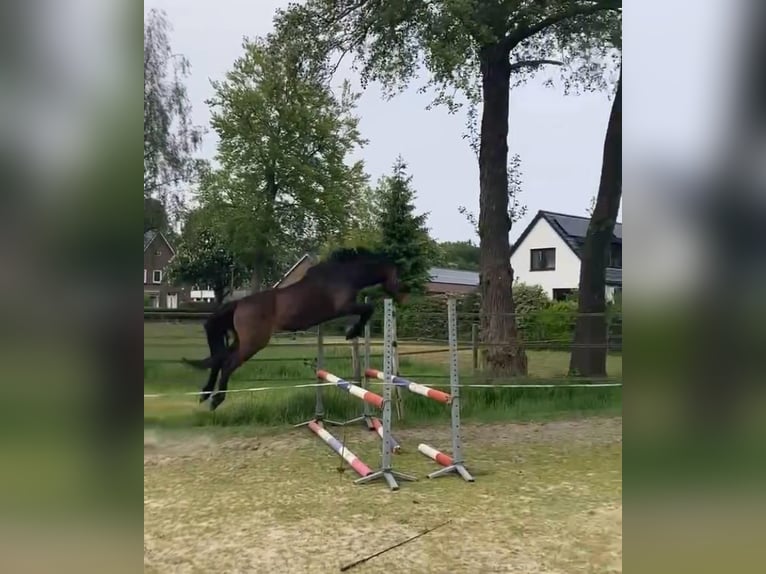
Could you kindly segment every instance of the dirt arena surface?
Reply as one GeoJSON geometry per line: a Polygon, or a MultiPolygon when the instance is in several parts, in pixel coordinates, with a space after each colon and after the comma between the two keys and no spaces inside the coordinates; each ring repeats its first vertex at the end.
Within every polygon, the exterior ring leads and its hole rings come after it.
{"type": "MultiPolygon", "coordinates": [[[[440,428],[407,429],[394,433],[406,451],[394,458],[395,468],[418,476],[419,482],[402,484],[399,492],[389,492],[382,481],[357,487],[352,470],[338,471],[341,459],[305,428],[278,432],[250,429],[235,435],[206,429],[145,433],[144,476],[144,555],[145,573],[313,573],[338,572],[341,566],[374,553],[451,518],[451,524],[349,570],[352,574],[375,573],[597,573],[621,572],[622,547],[621,466],[621,418],[594,418],[585,420],[521,424],[464,424],[463,431],[464,454],[477,482],[469,484],[453,476],[430,480],[425,476],[437,466],[416,451],[419,441],[449,451],[449,433],[440,428]]],[[[380,461],[378,436],[360,428],[328,428],[373,469],[380,461]]]]}

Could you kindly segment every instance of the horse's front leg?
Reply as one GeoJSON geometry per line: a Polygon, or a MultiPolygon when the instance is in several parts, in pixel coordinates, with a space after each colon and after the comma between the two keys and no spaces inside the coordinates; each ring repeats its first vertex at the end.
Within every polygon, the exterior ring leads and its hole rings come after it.
{"type": "Polygon", "coordinates": [[[345,315],[358,315],[359,317],[358,321],[347,329],[346,334],[346,340],[351,340],[360,336],[363,332],[365,326],[373,314],[374,308],[373,304],[363,303],[357,303],[355,302],[344,309],[345,315]]]}

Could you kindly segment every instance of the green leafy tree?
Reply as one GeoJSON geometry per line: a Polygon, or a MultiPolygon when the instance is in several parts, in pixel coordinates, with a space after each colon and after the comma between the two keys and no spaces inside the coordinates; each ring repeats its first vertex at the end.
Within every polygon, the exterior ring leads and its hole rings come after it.
{"type": "Polygon", "coordinates": [[[238,261],[235,254],[229,250],[222,238],[211,228],[195,226],[194,230],[188,230],[184,235],[168,268],[169,280],[175,284],[196,285],[203,289],[208,286],[214,291],[216,303],[220,304],[228,294],[248,277],[249,273],[246,267],[238,261]]]}
{"type": "MultiPolygon", "coordinates": [[[[191,107],[184,82],[190,71],[189,61],[182,55],[173,53],[169,39],[170,25],[163,11],[152,9],[145,19],[144,32],[144,199],[153,198],[160,202],[167,216],[176,219],[183,205],[182,185],[196,180],[199,162],[193,155],[199,149],[202,138],[202,130],[191,123],[191,107]]],[[[147,218],[147,206],[145,202],[145,223],[147,218]]],[[[157,214],[150,208],[151,216],[157,214]]]]}
{"type": "Polygon", "coordinates": [[[169,228],[169,222],[167,213],[161,201],[152,197],[144,197],[144,232],[151,231],[156,231],[167,232],[169,228]]]}
{"type": "Polygon", "coordinates": [[[400,270],[400,281],[409,293],[423,293],[430,277],[429,270],[436,257],[432,241],[426,226],[427,214],[415,214],[415,192],[412,187],[412,176],[407,173],[407,165],[400,156],[394,164],[392,175],[382,178],[379,187],[379,193],[381,205],[380,223],[381,231],[380,247],[396,262],[400,270]]]}
{"type": "Polygon", "coordinates": [[[543,2],[487,0],[307,0],[277,14],[276,27],[309,61],[325,60],[325,75],[330,77],[343,57],[352,53],[363,83],[379,81],[387,96],[393,96],[426,70],[429,78],[423,89],[436,91],[435,104],[446,104],[452,112],[467,104],[469,132],[478,133],[480,212],[478,222],[481,252],[482,336],[489,344],[488,367],[496,373],[523,374],[527,369],[526,355],[517,334],[514,312],[509,236],[512,222],[508,212],[508,166],[509,92],[512,86],[525,82],[547,64],[557,65],[565,89],[604,89],[609,82],[605,72],[619,45],[621,0],[555,0],[543,2]]]}
{"type": "Polygon", "coordinates": [[[321,247],[319,251],[320,256],[326,256],[333,250],[339,248],[375,248],[381,244],[381,232],[380,219],[381,209],[377,189],[365,184],[360,190],[353,204],[349,205],[349,210],[347,214],[346,227],[341,235],[328,238],[321,247]]]}
{"type": "Polygon", "coordinates": [[[346,84],[337,98],[317,70],[306,64],[300,56],[284,50],[276,36],[244,41],[244,54],[237,59],[223,81],[213,83],[215,94],[209,102],[212,110],[212,125],[219,137],[217,160],[221,167],[207,175],[201,189],[200,200],[216,211],[224,228],[223,233],[232,249],[253,270],[252,283],[254,291],[282,274],[286,265],[307,251],[316,251],[329,238],[341,238],[349,225],[348,213],[354,213],[367,181],[362,162],[347,163],[350,154],[365,143],[358,129],[358,120],[353,114],[358,97],[346,84]]]}
{"type": "Polygon", "coordinates": [[[437,247],[438,251],[438,265],[449,268],[474,271],[479,271],[480,253],[479,246],[469,240],[467,241],[445,242],[438,243],[437,247]]]}

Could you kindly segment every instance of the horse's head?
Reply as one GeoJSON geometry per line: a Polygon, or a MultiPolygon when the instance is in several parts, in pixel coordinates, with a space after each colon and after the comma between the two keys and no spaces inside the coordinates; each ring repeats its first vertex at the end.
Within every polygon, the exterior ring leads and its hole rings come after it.
{"type": "Polygon", "coordinates": [[[395,300],[397,304],[401,304],[406,300],[407,294],[399,279],[399,274],[397,266],[392,263],[387,263],[384,268],[384,279],[382,283],[383,290],[395,300]]]}

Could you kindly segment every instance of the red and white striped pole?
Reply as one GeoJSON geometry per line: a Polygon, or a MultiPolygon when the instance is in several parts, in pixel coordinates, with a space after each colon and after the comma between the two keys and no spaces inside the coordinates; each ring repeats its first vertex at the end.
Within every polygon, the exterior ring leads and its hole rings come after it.
{"type": "Polygon", "coordinates": [[[383,397],[338,377],[324,370],[317,370],[316,373],[318,379],[333,383],[350,394],[378,408],[383,408],[383,397]]]}
{"type": "MultiPolygon", "coordinates": [[[[451,404],[451,395],[424,385],[397,376],[393,376],[392,381],[395,385],[407,388],[411,392],[424,396],[445,404],[451,404]]],[[[376,369],[366,369],[365,374],[369,377],[385,381],[384,373],[376,369]]]]}
{"type": "Polygon", "coordinates": [[[418,446],[418,451],[435,461],[439,464],[445,467],[451,466],[453,463],[453,459],[449,456],[426,444],[420,443],[418,446]]]}
{"type": "MultiPolygon", "coordinates": [[[[378,418],[373,417],[371,420],[374,428],[376,432],[383,441],[384,439],[383,426],[381,422],[378,418]]],[[[399,453],[401,449],[400,445],[396,439],[392,436],[390,436],[391,447],[393,452],[399,453]]]]}
{"type": "Polygon", "coordinates": [[[309,429],[319,436],[323,441],[346,461],[359,475],[363,477],[372,473],[371,469],[366,465],[325,429],[316,422],[312,421],[308,423],[309,429]]]}

